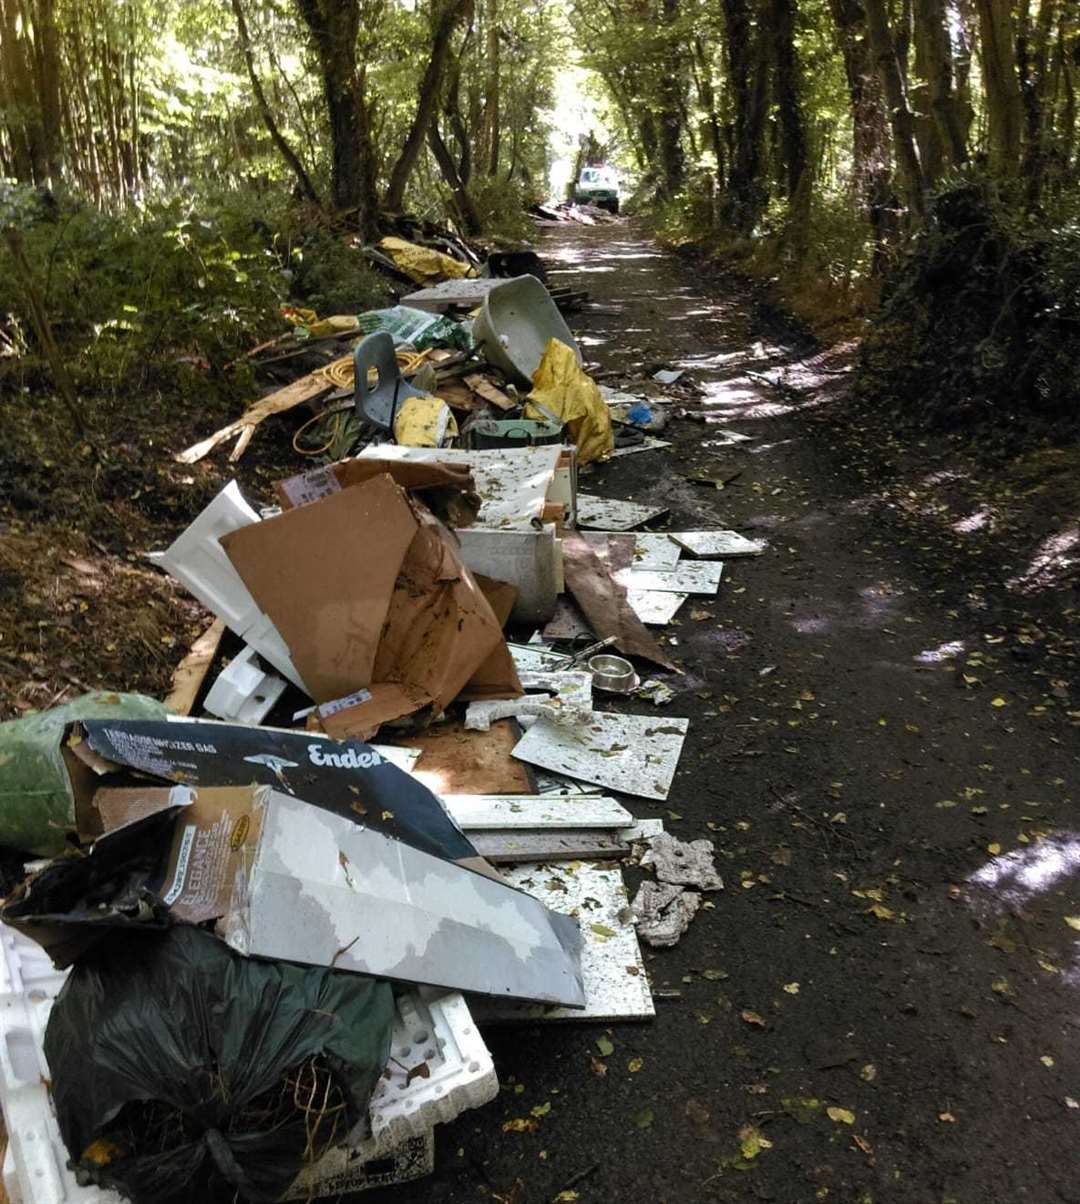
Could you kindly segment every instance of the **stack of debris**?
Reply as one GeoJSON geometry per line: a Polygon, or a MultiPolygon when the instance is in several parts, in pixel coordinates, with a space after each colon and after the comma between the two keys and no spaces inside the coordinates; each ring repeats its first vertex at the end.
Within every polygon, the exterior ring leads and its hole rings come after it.
{"type": "MultiPolygon", "coordinates": [[[[35,857],[0,912],[0,1039],[23,1052],[0,1067],[0,1094],[10,1138],[3,1180],[13,1201],[164,1201],[311,1199],[414,1178],[432,1169],[432,1126],[491,1100],[499,1087],[476,1022],[649,1019],[655,1008],[638,938],[670,946],[693,919],[701,891],[722,890],[710,842],[679,843],[627,801],[669,799],[690,720],[655,713],[679,697],[674,643],[657,637],[691,595],[717,595],[726,557],[761,554],[765,545],[730,531],[633,531],[665,509],[578,493],[578,468],[617,453],[612,426],[655,423],[657,401],[600,389],[582,368],[580,348],[535,276],[484,282],[479,313],[466,323],[437,306],[360,315],[356,356],[292,387],[292,403],[352,390],[367,445],[276,482],[275,503],[257,512],[232,481],[155,561],[217,617],[178,670],[168,702],[106,693],[0,727],[0,843],[35,857]],[[398,409],[404,377],[413,396],[442,398],[469,436],[462,447],[402,440],[394,413],[381,428],[369,420],[386,385],[398,409]],[[553,426],[553,442],[487,432],[472,420],[489,406],[525,430],[553,426]],[[630,905],[622,862],[655,868],[630,905]],[[362,353],[368,336],[391,340],[373,381],[362,353]],[[645,705],[645,714],[607,708],[604,701],[645,705]]],[[[184,457],[193,460],[236,433],[235,459],[263,417],[286,409],[281,390],[184,457]]]]}

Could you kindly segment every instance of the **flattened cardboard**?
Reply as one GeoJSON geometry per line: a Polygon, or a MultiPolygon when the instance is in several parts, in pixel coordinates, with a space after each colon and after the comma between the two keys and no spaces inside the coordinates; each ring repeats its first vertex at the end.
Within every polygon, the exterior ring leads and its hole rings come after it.
{"type": "MultiPolygon", "coordinates": [[[[438,713],[445,709],[498,646],[505,645],[502,628],[474,577],[459,559],[451,534],[429,514],[419,513],[421,524],[408,550],[397,579],[375,660],[373,680],[403,682],[424,691],[438,713]]],[[[515,674],[506,684],[509,690],[521,691],[515,674]]]]}
{"type": "Polygon", "coordinates": [[[581,935],[578,920],[550,911],[525,892],[389,839],[378,832],[267,788],[254,790],[264,808],[261,835],[252,866],[232,896],[231,905],[217,929],[229,945],[243,955],[280,959],[509,999],[523,999],[581,1008],[585,1001],[580,965],[581,935]]]}
{"type": "Polygon", "coordinates": [[[313,698],[320,703],[340,698],[372,681],[377,648],[402,561],[421,524],[400,487],[383,473],[360,485],[225,535],[220,542],[261,609],[267,614],[288,645],[292,659],[313,698]]]}
{"type": "Polygon", "coordinates": [[[275,483],[274,490],[284,509],[311,503],[336,492],[365,482],[383,473],[390,475],[403,489],[420,494],[428,505],[452,527],[466,527],[475,520],[481,505],[469,464],[434,461],[415,462],[373,457],[340,461],[275,483]]]}
{"type": "Polygon", "coordinates": [[[358,741],[339,742],[317,734],[203,721],[134,721],[104,720],[83,723],[91,749],[115,762],[164,780],[198,786],[243,786],[265,783],[358,823],[370,824],[381,832],[448,860],[461,861],[476,856],[476,851],[438,799],[422,783],[384,759],[373,747],[358,741]]]}

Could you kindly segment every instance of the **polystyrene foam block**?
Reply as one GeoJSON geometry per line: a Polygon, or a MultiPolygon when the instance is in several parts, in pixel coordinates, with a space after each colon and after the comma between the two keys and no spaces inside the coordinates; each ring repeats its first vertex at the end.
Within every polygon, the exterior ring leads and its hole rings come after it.
{"type": "Polygon", "coordinates": [[[164,552],[152,555],[153,562],[178,580],[206,607],[226,622],[230,629],[250,644],[271,664],[302,689],[302,681],[292,662],[287,646],[271,622],[261,611],[220,543],[222,536],[261,519],[243,498],[234,479],[218,494],[164,552]]]}
{"type": "Polygon", "coordinates": [[[248,646],[218,675],[207,693],[203,706],[206,711],[222,719],[257,725],[266,717],[286,689],[286,682],[281,678],[265,670],[259,662],[254,648],[248,646]]]}
{"type": "Polygon", "coordinates": [[[365,1141],[357,1131],[357,1150],[370,1158],[410,1137],[428,1130],[435,1124],[451,1121],[466,1110],[488,1104],[498,1093],[498,1081],[491,1056],[477,1028],[462,994],[422,988],[397,996],[390,1060],[374,1092],[371,1104],[371,1134],[365,1141]]]}
{"type": "MultiPolygon", "coordinates": [[[[389,1063],[373,1094],[369,1118],[347,1140],[299,1178],[287,1198],[319,1198],[415,1179],[432,1171],[432,1126],[493,1100],[499,1087],[491,1056],[474,1023],[468,1006],[460,993],[415,989],[398,995],[389,1063]],[[426,1065],[426,1079],[416,1068],[426,1065]]],[[[80,1187],[67,1167],[68,1155],[61,1137],[46,1084],[50,1074],[44,1054],[44,1034],[52,1004],[69,972],[54,970],[45,952],[26,936],[0,924],[0,1099],[10,1142],[3,1173],[5,1188],[14,1204],[120,1204],[121,1197],[113,1192],[80,1187]]]]}

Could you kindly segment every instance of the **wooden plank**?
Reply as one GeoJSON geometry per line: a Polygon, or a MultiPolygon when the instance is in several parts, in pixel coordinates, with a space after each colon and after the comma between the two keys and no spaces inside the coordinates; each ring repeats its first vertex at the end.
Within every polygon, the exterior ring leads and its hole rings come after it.
{"type": "Polygon", "coordinates": [[[174,671],[169,695],[165,698],[165,705],[174,713],[180,715],[190,715],[207,674],[217,652],[226,628],[224,620],[216,619],[193,643],[190,649],[174,671]]]}
{"type": "Polygon", "coordinates": [[[269,416],[286,411],[329,392],[333,387],[320,368],[267,395],[250,406],[238,419],[222,428],[206,439],[175,455],[174,459],[179,463],[190,464],[200,460],[221,443],[235,435],[239,438],[229,460],[237,460],[250,441],[256,427],[269,416]]]}
{"type": "Polygon", "coordinates": [[[514,408],[515,402],[504,392],[493,384],[482,373],[472,373],[463,377],[464,381],[471,389],[485,400],[496,406],[500,410],[507,411],[514,408]]]}

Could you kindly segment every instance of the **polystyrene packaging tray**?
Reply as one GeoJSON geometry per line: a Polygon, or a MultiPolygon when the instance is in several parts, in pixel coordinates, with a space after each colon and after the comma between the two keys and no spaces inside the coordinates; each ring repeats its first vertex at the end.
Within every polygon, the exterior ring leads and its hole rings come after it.
{"type": "Polygon", "coordinates": [[[470,1108],[480,1107],[496,1097],[499,1087],[492,1059],[462,994],[421,987],[398,996],[390,1059],[371,1101],[371,1136],[363,1141],[357,1131],[349,1142],[367,1157],[374,1157],[410,1136],[429,1130],[434,1124],[448,1122],[470,1108]]]}
{"type": "MultiPolygon", "coordinates": [[[[375,1090],[370,1107],[370,1134],[366,1120],[342,1147],[330,1151],[318,1165],[302,1175],[286,1198],[313,1198],[408,1181],[430,1172],[433,1166],[432,1127],[493,1099],[499,1088],[492,1060],[461,994],[429,990],[406,992],[398,996],[390,1061],[375,1090]]],[[[52,1004],[68,973],[55,970],[44,950],[22,934],[0,924],[0,1099],[10,1142],[3,1168],[4,1185],[13,1204],[121,1204],[118,1193],[79,1186],[67,1166],[68,1156],[58,1128],[47,1086],[49,1071],[44,1054],[44,1034],[52,1004]]]]}

